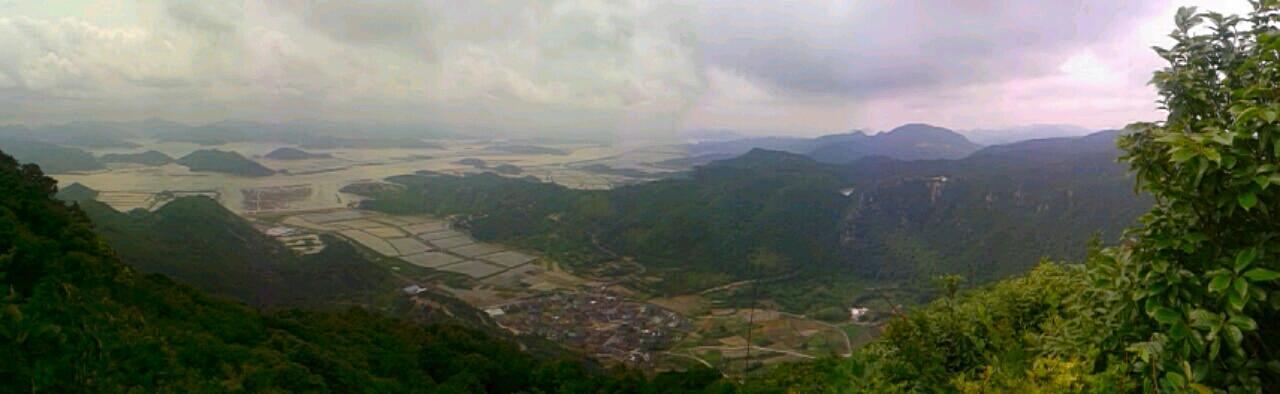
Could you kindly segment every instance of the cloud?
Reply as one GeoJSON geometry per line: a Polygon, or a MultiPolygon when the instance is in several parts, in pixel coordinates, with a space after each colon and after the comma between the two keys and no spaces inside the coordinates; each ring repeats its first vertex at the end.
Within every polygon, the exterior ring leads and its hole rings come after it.
{"type": "Polygon", "coordinates": [[[554,0],[512,2],[507,0],[346,2],[311,0],[247,1],[154,1],[99,0],[83,6],[22,2],[4,3],[0,24],[0,123],[167,117],[192,123],[225,119],[288,120],[297,118],[434,124],[462,132],[481,130],[505,134],[662,135],[684,128],[720,128],[809,134],[920,121],[960,128],[995,127],[1021,123],[1068,123],[1112,127],[1157,115],[1146,79],[1160,63],[1148,50],[1168,30],[1174,6],[1198,2],[1218,6],[1214,0],[900,1],[554,0]]]}
{"type": "Polygon", "coordinates": [[[699,35],[709,63],[741,73],[782,94],[863,97],[893,94],[912,89],[945,87],[1040,75],[1053,72],[1068,50],[1106,39],[1125,26],[1153,11],[1153,2],[1096,0],[1038,2],[993,0],[942,2],[919,0],[880,2],[815,1],[811,2],[742,2],[717,0],[702,3],[699,35]]]}
{"type": "Polygon", "coordinates": [[[1000,127],[1031,123],[1070,123],[1095,128],[1119,127],[1130,122],[1159,118],[1155,92],[1145,83],[1163,62],[1150,51],[1152,45],[1166,45],[1176,7],[1186,5],[1237,13],[1248,11],[1247,1],[1225,2],[1214,0],[1161,0],[1127,1],[1069,0],[1046,2],[982,0],[943,2],[916,0],[885,2],[853,2],[839,1],[738,3],[718,0],[701,3],[698,33],[709,70],[723,70],[739,77],[730,85],[714,77],[705,98],[686,116],[685,128],[714,128],[729,124],[745,130],[778,131],[813,134],[858,128],[887,129],[906,122],[928,122],[956,128],[1000,127]],[[718,92],[737,90],[744,83],[769,93],[769,116],[761,116],[754,106],[737,103],[718,92]]]}
{"type": "Polygon", "coordinates": [[[0,110],[0,119],[29,122],[87,117],[125,117],[168,116],[200,121],[224,118],[276,119],[323,116],[340,120],[383,120],[434,123],[525,133],[549,132],[606,133],[633,130],[674,129],[682,112],[694,102],[705,87],[689,16],[693,10],[677,3],[632,1],[602,2],[560,0],[525,2],[485,0],[468,2],[387,1],[366,3],[302,1],[232,3],[175,1],[132,5],[132,24],[93,20],[92,15],[71,13],[56,20],[22,16],[0,18],[0,99],[16,105],[0,110]],[[66,101],[71,96],[89,101],[66,101]]]}

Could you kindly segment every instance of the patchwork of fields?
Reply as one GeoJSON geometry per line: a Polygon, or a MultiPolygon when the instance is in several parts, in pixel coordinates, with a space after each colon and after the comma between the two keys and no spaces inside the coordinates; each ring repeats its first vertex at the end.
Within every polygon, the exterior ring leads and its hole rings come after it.
{"type": "Polygon", "coordinates": [[[437,218],[418,216],[392,216],[374,212],[346,209],[323,212],[299,214],[285,217],[279,221],[281,225],[337,234],[387,258],[392,258],[426,272],[439,272],[464,276],[468,279],[469,286],[445,287],[473,305],[483,306],[558,288],[575,287],[584,281],[541,262],[537,256],[500,245],[478,242],[464,232],[452,229],[448,222],[437,218]]]}

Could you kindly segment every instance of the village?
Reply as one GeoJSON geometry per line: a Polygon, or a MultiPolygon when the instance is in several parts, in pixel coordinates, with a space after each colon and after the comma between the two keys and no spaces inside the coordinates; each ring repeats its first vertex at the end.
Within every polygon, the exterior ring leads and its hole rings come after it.
{"type": "Polygon", "coordinates": [[[547,294],[489,308],[485,311],[504,327],[516,333],[540,336],[550,340],[575,346],[587,350],[600,359],[617,361],[644,367],[653,365],[655,352],[667,349],[693,329],[691,321],[677,313],[651,304],[628,301],[621,296],[602,288],[583,292],[547,294]]]}

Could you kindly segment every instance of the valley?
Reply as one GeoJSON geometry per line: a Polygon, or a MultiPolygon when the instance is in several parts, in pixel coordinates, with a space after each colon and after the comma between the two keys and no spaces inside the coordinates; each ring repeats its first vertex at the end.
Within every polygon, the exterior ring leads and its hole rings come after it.
{"type": "MultiPolygon", "coordinates": [[[[486,141],[438,140],[429,148],[395,149],[295,149],[283,156],[277,144],[229,143],[212,147],[218,152],[233,152],[272,171],[268,175],[192,170],[179,163],[157,159],[137,162],[111,161],[101,170],[52,173],[61,184],[91,188],[93,199],[121,213],[136,210],[171,213],[170,204],[206,197],[247,220],[261,236],[304,258],[325,253],[337,243],[354,246],[375,269],[389,276],[322,301],[387,308],[398,303],[387,298],[405,298],[428,308],[439,303],[425,296],[439,294],[453,297],[486,314],[493,323],[515,335],[541,338],[582,350],[601,361],[624,364],[654,372],[709,365],[728,374],[743,374],[749,349],[752,367],[850,353],[855,342],[847,332],[874,337],[875,324],[827,323],[773,309],[759,309],[725,296],[735,285],[672,298],[652,293],[653,283],[662,283],[662,274],[646,274],[644,266],[627,257],[588,266],[546,256],[542,250],[525,245],[475,239],[464,218],[447,215],[388,213],[360,208],[367,192],[396,187],[382,179],[409,174],[500,174],[513,180],[525,177],[578,190],[603,190],[681,174],[654,164],[684,154],[680,147],[652,146],[620,148],[578,143],[554,145],[540,150],[525,146],[503,147],[486,141]],[[493,171],[503,165],[516,167],[518,171],[493,171]]],[[[128,148],[85,148],[92,154],[115,158],[145,151],[147,156],[185,157],[186,152],[210,148],[178,142],[134,138],[128,148]]],[[[278,292],[247,295],[258,302],[317,302],[278,292]]],[[[157,266],[158,270],[186,279],[184,272],[157,266]]],[[[275,286],[310,289],[316,286],[281,283],[275,286]]],[[[237,289],[213,290],[238,296],[237,289]]],[[[96,216],[114,217],[95,207],[96,216]]],[[[134,231],[112,225],[110,231],[134,231]]]]}
{"type": "MultiPolygon", "coordinates": [[[[1100,137],[1100,148],[1072,139],[1036,143],[1026,149],[1060,149],[1055,153],[1024,157],[1018,145],[978,152],[962,160],[904,161],[874,157],[843,164],[820,163],[798,154],[758,150],[692,169],[670,167],[671,161],[697,154],[676,145],[614,146],[565,142],[536,146],[477,140],[439,139],[415,148],[309,148],[284,144],[228,142],[209,148],[184,142],[132,138],[129,148],[87,148],[92,154],[122,156],[140,151],[152,156],[184,157],[186,151],[217,152],[236,166],[246,161],[269,172],[193,171],[182,164],[150,159],[148,164],[111,162],[101,170],[53,173],[60,183],[93,189],[93,198],[121,212],[137,209],[160,212],[174,202],[206,197],[247,220],[261,236],[302,257],[323,253],[336,242],[353,246],[387,279],[347,300],[387,309],[400,297],[429,309],[438,302],[415,300],[433,294],[456,298],[511,334],[545,339],[581,350],[604,362],[625,364],[652,372],[709,366],[734,377],[774,364],[848,355],[879,336],[883,321],[935,296],[927,279],[935,272],[956,272],[964,255],[937,255],[929,237],[931,231],[956,231],[947,226],[922,229],[879,227],[910,216],[912,224],[931,221],[914,215],[943,215],[969,221],[957,204],[987,204],[1011,198],[1034,216],[1052,215],[1064,206],[1098,204],[1093,194],[1130,181],[1120,176],[1096,190],[1077,189],[1071,181],[1077,162],[1091,165],[1112,152],[1110,137],[1100,137]],[[1050,190],[1019,180],[1016,172],[990,174],[992,161],[1010,161],[1032,166],[1026,172],[1068,171],[1050,190]],[[755,239],[748,248],[734,239],[755,239]]],[[[983,250],[980,258],[1000,257],[1001,248],[983,250]]],[[[1082,228],[1105,229],[1110,225],[1083,221],[1082,228]]],[[[1017,272],[1026,268],[997,266],[997,272],[1017,272]]],[[[1020,255],[997,260],[1027,264],[1020,255]]],[[[982,280],[971,267],[958,271],[982,280]]]]}

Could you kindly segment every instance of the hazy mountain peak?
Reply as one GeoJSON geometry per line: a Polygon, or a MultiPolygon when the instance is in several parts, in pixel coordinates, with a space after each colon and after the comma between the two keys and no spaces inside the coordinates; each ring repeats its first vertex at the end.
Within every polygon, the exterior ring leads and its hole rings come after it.
{"type": "Polygon", "coordinates": [[[976,142],[991,145],[1038,139],[1061,137],[1074,137],[1087,135],[1094,131],[1090,129],[1074,125],[1064,124],[1056,124],[1039,123],[1027,125],[1001,128],[967,130],[962,133],[976,142]]]}
{"type": "Polygon", "coordinates": [[[908,138],[913,139],[930,139],[945,140],[950,143],[956,143],[968,145],[975,145],[964,136],[952,130],[945,128],[923,123],[908,123],[881,134],[877,134],[875,137],[886,139],[908,138]]]}

